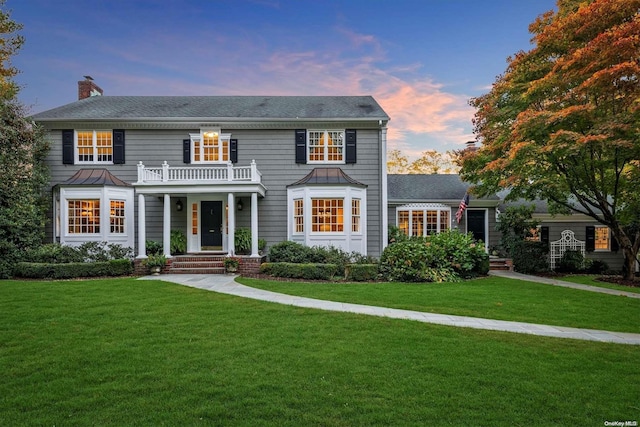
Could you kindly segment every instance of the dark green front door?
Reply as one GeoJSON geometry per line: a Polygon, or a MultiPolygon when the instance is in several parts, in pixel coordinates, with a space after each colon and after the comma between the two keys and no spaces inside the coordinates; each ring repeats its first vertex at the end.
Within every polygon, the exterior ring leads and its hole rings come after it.
{"type": "Polygon", "coordinates": [[[486,210],[471,210],[467,209],[466,213],[467,225],[467,232],[473,235],[474,239],[479,240],[486,242],[486,210]]]}
{"type": "Polygon", "coordinates": [[[222,201],[203,201],[201,204],[201,250],[222,250],[223,221],[222,206],[222,201]]]}

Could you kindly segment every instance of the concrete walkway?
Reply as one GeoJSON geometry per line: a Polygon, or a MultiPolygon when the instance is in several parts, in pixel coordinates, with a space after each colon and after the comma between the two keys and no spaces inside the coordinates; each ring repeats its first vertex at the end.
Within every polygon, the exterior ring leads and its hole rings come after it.
{"type": "Polygon", "coordinates": [[[249,287],[235,282],[235,276],[217,275],[208,275],[169,274],[157,276],[145,276],[140,280],[160,280],[206,290],[248,298],[294,306],[334,311],[410,320],[442,325],[519,333],[543,336],[635,345],[640,345],[640,334],[583,329],[526,323],[430,313],[423,312],[328,301],[282,294],[249,287]]]}

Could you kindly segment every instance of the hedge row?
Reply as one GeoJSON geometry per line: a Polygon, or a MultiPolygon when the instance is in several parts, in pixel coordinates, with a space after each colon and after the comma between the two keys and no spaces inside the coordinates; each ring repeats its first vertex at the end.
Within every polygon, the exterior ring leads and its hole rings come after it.
{"type": "Polygon", "coordinates": [[[21,262],[16,264],[14,272],[15,276],[27,278],[48,279],[65,279],[85,277],[118,276],[129,275],[133,273],[133,265],[131,261],[126,259],[113,260],[89,263],[67,263],[63,264],[47,263],[39,263],[21,262]]]}
{"type": "Polygon", "coordinates": [[[260,271],[263,273],[278,277],[291,278],[298,278],[312,280],[333,280],[339,270],[338,266],[334,264],[300,263],[277,262],[275,263],[265,263],[261,264],[260,271]]]}

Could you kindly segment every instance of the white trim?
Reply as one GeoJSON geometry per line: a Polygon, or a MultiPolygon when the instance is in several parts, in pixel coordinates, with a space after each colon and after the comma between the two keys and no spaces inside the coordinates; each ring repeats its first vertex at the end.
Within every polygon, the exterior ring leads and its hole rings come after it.
{"type": "Polygon", "coordinates": [[[382,126],[383,122],[379,122],[380,127],[380,139],[381,177],[381,232],[380,238],[381,244],[380,252],[381,254],[388,244],[388,207],[389,209],[388,200],[388,185],[387,181],[388,177],[387,166],[387,130],[386,126],[382,126]]]}

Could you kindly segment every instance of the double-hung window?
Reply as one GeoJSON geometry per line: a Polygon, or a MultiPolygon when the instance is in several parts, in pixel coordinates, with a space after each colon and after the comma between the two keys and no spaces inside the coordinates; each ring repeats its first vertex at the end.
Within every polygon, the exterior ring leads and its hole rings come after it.
{"type": "Polygon", "coordinates": [[[68,200],[68,234],[100,234],[100,199],[76,199],[74,200],[68,200]]]}
{"type": "Polygon", "coordinates": [[[308,162],[312,163],[316,162],[321,163],[344,163],[345,133],[343,130],[309,130],[307,135],[308,147],[308,162]]]}
{"type": "Polygon", "coordinates": [[[230,161],[230,134],[223,134],[216,130],[204,130],[198,134],[190,134],[191,140],[191,147],[192,163],[222,163],[230,161]]]}
{"type": "Polygon", "coordinates": [[[595,251],[607,251],[611,250],[610,241],[610,231],[608,227],[604,226],[595,226],[595,251]]]}
{"type": "Polygon", "coordinates": [[[314,198],[311,200],[312,204],[312,231],[321,233],[330,232],[344,232],[344,200],[340,198],[326,199],[318,199],[314,198]]]}
{"type": "Polygon", "coordinates": [[[91,131],[76,131],[76,152],[78,164],[87,163],[93,164],[100,163],[113,163],[113,142],[112,131],[100,131],[95,130],[91,131]]]}

